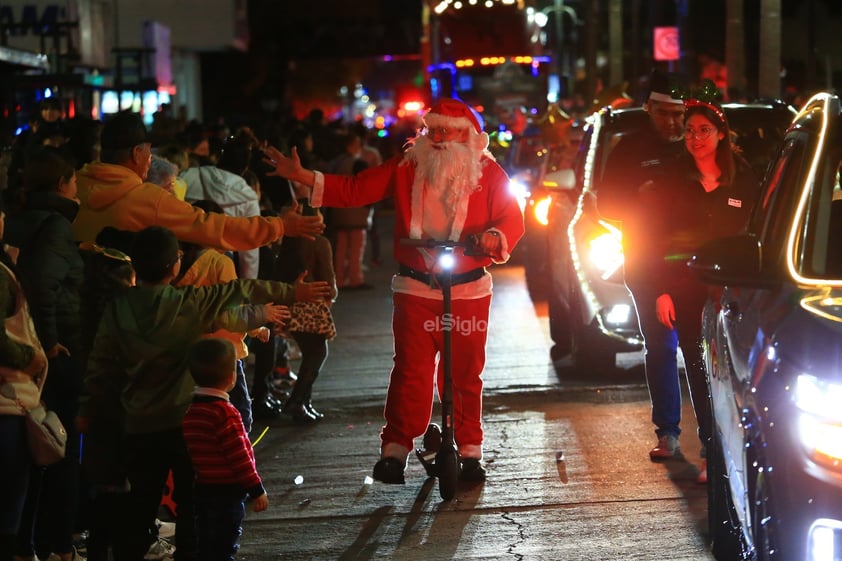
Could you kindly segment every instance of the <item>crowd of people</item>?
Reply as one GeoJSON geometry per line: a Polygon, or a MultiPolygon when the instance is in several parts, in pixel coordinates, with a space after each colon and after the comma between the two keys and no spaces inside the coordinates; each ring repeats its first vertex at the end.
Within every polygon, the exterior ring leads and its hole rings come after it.
{"type": "MultiPolygon", "coordinates": [[[[364,129],[329,130],[317,113],[270,143],[245,126],[223,140],[189,127],[145,127],[140,115],[127,112],[87,125],[85,138],[74,138],[52,99],[14,150],[5,175],[4,251],[0,252],[0,296],[6,303],[4,336],[0,349],[0,434],[2,501],[0,561],[79,560],[77,533],[85,529],[87,559],[124,561],[173,555],[175,559],[234,559],[247,499],[259,511],[269,506],[247,438],[254,419],[269,420],[285,414],[295,423],[316,423],[325,416],[312,403],[313,386],[327,357],[327,342],[336,335],[330,308],[341,290],[365,289],[365,246],[379,200],[394,199],[399,217],[398,237],[474,238],[487,257],[459,256],[454,276],[454,310],[487,319],[491,288],[487,265],[504,262],[523,232],[522,216],[502,170],[487,153],[488,137],[477,114],[461,101],[447,100],[433,107],[406,151],[380,153],[364,129]],[[69,435],[65,458],[49,466],[34,466],[27,447],[23,413],[41,401],[58,414],[69,435]],[[176,505],[174,547],[161,548],[156,517],[166,493],[176,505]],[[302,356],[297,376],[291,371],[284,347],[295,340],[302,356]],[[250,389],[244,363],[250,351],[256,354],[250,389]],[[359,187],[357,197],[347,197],[348,181],[359,187]],[[237,461],[218,462],[220,448],[237,461]],[[356,212],[350,220],[341,216],[344,206],[356,212]]],[[[400,484],[407,454],[429,423],[442,333],[422,332],[423,319],[433,317],[441,303],[438,272],[428,251],[397,250],[400,272],[394,279],[396,354],[375,480],[400,484]],[[426,405],[411,398],[417,391],[426,396],[426,405]]],[[[457,334],[474,351],[454,384],[459,421],[455,427],[463,479],[482,480],[481,378],[486,332],[457,334]]],[[[368,266],[376,266],[381,258],[375,251],[368,266]]]]}
{"type": "MultiPolygon", "coordinates": [[[[419,436],[430,446],[442,438],[431,418],[435,390],[442,391],[443,329],[428,329],[442,313],[441,269],[434,250],[401,244],[402,238],[473,241],[475,252],[456,251],[452,274],[452,313],[458,326],[487,326],[493,284],[486,267],[506,262],[524,232],[523,216],[504,171],[491,154],[482,117],[462,101],[442,98],[427,111],[417,133],[399,150],[380,153],[360,128],[330,129],[318,112],[269,139],[244,126],[230,135],[160,122],[149,132],[138,114],[125,113],[78,128],[79,136],[68,136],[52,101],[46,104],[29,137],[20,139],[9,164],[0,220],[0,301],[5,319],[0,354],[0,561],[79,560],[72,536],[82,528],[88,531],[88,560],[137,561],[156,546],[156,516],[167,484],[177,507],[174,559],[234,559],[247,499],[257,511],[268,507],[269,499],[258,475],[248,435],[254,421],[286,416],[295,423],[315,424],[325,415],[312,404],[313,386],[327,358],[328,343],[336,334],[330,306],[343,290],[366,289],[365,268],[379,263],[378,252],[365,264],[365,248],[380,202],[390,200],[395,212],[393,250],[399,269],[392,279],[394,355],[373,479],[388,484],[404,484],[406,461],[419,436]],[[67,457],[51,466],[34,466],[27,450],[23,412],[41,401],[58,414],[68,431],[67,457]],[[302,351],[298,376],[290,370],[287,350],[292,339],[302,351]],[[244,364],[250,352],[256,354],[250,389],[244,364]],[[228,451],[233,461],[219,462],[219,449],[228,451]]],[[[758,188],[749,166],[731,151],[728,122],[715,99],[679,99],[656,77],[646,104],[652,127],[623,140],[614,150],[598,203],[601,214],[623,222],[627,284],[633,294],[646,346],[646,368],[658,441],[649,456],[655,461],[677,454],[681,412],[676,352],[681,344],[704,452],[709,436],[705,375],[699,348],[699,315],[708,290],[689,277],[679,258],[710,238],[736,231],[744,224],[758,188]]],[[[459,453],[459,479],[484,481],[482,395],[487,329],[452,332],[459,353],[453,356],[454,437],[459,453]]]]}
{"type": "MultiPolygon", "coordinates": [[[[139,115],[125,112],[90,127],[97,133],[76,139],[54,100],[48,100],[28,135],[20,137],[8,163],[3,196],[5,222],[2,285],[6,321],[0,360],[0,442],[3,482],[0,535],[0,559],[82,559],[76,548],[79,533],[86,530],[88,559],[141,559],[173,553],[156,540],[156,516],[169,475],[172,479],[171,497],[177,504],[176,557],[192,559],[197,546],[192,517],[192,490],[203,478],[185,443],[181,425],[195,386],[209,386],[190,374],[188,351],[198,339],[231,343],[235,384],[224,392],[246,435],[255,416],[268,420],[286,414],[295,422],[316,422],[324,416],[311,403],[312,388],[332,333],[320,334],[322,345],[306,342],[309,308],[295,309],[295,304],[319,306],[331,323],[330,305],[337,296],[329,241],[323,236],[324,220],[316,213],[303,212],[289,182],[267,176],[256,137],[246,128],[227,139],[218,155],[197,154],[178,140],[156,147],[139,115]],[[41,401],[59,416],[69,436],[64,459],[50,466],[34,466],[26,447],[23,413],[41,401]],[[251,345],[263,346],[262,372],[255,372],[250,393],[247,385],[244,362],[251,345]],[[284,353],[284,341],[301,338],[303,374],[296,378],[284,353]],[[288,256],[283,261],[269,257],[283,246],[288,256]],[[310,256],[307,243],[319,248],[317,261],[310,256]]],[[[242,465],[211,476],[210,485],[240,489],[242,465]]],[[[230,558],[237,542],[225,527],[230,543],[213,558],[230,558]]],[[[258,506],[266,503],[259,493],[250,495],[258,506]]],[[[257,490],[248,484],[240,500],[257,490]]]]}

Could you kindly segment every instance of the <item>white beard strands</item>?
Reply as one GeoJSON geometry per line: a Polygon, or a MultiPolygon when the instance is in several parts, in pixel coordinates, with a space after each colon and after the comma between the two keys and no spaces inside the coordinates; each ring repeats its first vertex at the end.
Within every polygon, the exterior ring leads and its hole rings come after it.
{"type": "Polygon", "coordinates": [[[411,147],[406,154],[416,165],[416,173],[423,181],[424,187],[441,198],[447,209],[454,212],[462,199],[467,197],[478,188],[481,175],[481,159],[483,151],[460,142],[448,142],[440,143],[434,148],[431,140],[425,136],[419,136],[414,139],[411,147]]]}

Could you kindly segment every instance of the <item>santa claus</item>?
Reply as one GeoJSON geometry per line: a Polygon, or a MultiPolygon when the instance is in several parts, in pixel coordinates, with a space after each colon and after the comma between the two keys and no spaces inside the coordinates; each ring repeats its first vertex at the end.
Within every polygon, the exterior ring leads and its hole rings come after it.
{"type": "Polygon", "coordinates": [[[442,299],[434,251],[400,244],[401,238],[461,241],[473,235],[486,256],[467,256],[458,252],[452,271],[452,336],[453,340],[452,375],[455,438],[461,462],[460,479],[483,480],[482,378],[493,280],[485,267],[506,262],[524,230],[523,217],[516,200],[508,189],[509,178],[487,150],[488,140],[476,111],[457,99],[441,99],[425,114],[424,127],[410,140],[404,153],[354,176],[327,175],[303,168],[294,148],[289,158],[273,147],[264,149],[265,161],[275,169],[272,173],[309,186],[311,206],[358,207],[392,197],[395,205],[394,254],[400,269],[392,280],[393,308],[394,361],[384,411],[385,423],[381,432],[380,460],[374,466],[374,479],[386,483],[404,483],[404,467],[415,440],[425,432],[431,420],[434,387],[442,388],[443,364],[439,359],[443,346],[442,299]]]}

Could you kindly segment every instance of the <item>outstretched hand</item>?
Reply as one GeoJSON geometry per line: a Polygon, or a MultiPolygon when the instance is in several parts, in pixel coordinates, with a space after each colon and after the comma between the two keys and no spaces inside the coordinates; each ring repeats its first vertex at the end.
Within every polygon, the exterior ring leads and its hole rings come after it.
{"type": "Polygon", "coordinates": [[[266,316],[267,323],[282,323],[291,317],[290,309],[287,306],[273,303],[268,303],[263,305],[266,316]]]}
{"type": "Polygon", "coordinates": [[[294,209],[289,209],[282,214],[281,218],[284,224],[284,236],[293,237],[303,237],[311,240],[324,231],[325,227],[324,221],[320,213],[314,216],[305,216],[299,213],[294,209]]]}
{"type": "Polygon", "coordinates": [[[299,173],[304,169],[297,153],[297,149],[293,146],[290,157],[285,156],[282,152],[273,146],[267,145],[261,149],[264,155],[263,162],[272,167],[272,171],[266,173],[270,176],[277,176],[295,180],[299,173]]]}
{"type": "Polygon", "coordinates": [[[330,299],[330,287],[327,281],[304,282],[308,271],[303,271],[295,281],[295,295],[297,301],[324,301],[330,299]]]}

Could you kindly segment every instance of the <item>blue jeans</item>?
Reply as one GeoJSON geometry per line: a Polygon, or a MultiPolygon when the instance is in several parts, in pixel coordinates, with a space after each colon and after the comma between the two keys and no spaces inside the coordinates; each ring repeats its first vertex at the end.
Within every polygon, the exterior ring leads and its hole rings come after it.
{"type": "Polygon", "coordinates": [[[237,374],[235,386],[229,393],[229,397],[230,401],[240,413],[246,432],[250,432],[253,423],[251,397],[250,397],[247,385],[243,359],[237,360],[237,374]]]}
{"type": "Polygon", "coordinates": [[[656,428],[655,432],[659,437],[667,434],[678,436],[680,432],[682,401],[677,359],[677,348],[681,346],[686,368],[688,386],[699,428],[699,436],[702,444],[706,444],[710,435],[710,408],[706,375],[701,352],[701,315],[707,295],[706,287],[693,283],[689,283],[680,290],[671,291],[676,316],[673,329],[669,329],[657,320],[655,302],[662,292],[645,287],[631,288],[645,345],[645,362],[646,378],[652,404],[652,421],[656,428]]]}
{"type": "Polygon", "coordinates": [[[197,538],[197,558],[203,561],[233,561],[239,548],[238,540],[242,533],[242,523],[244,519],[246,494],[240,486],[206,485],[197,484],[194,489],[197,538]]]}

